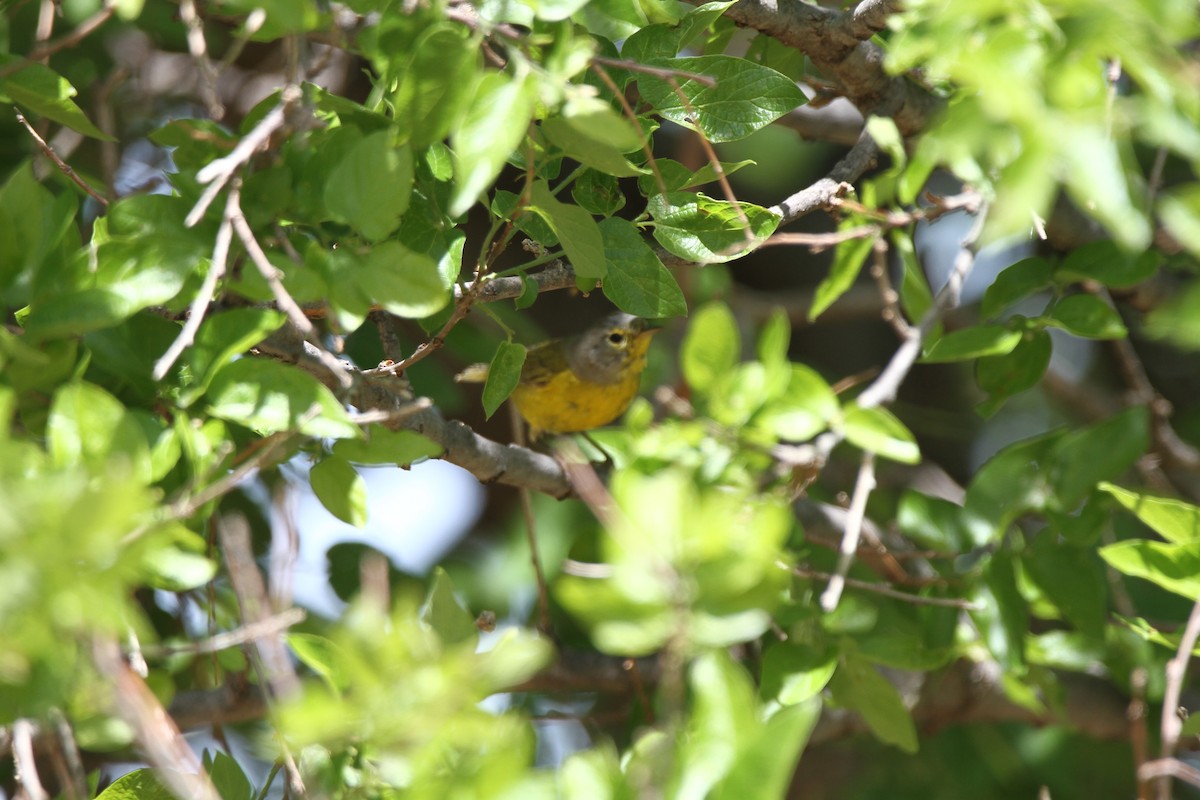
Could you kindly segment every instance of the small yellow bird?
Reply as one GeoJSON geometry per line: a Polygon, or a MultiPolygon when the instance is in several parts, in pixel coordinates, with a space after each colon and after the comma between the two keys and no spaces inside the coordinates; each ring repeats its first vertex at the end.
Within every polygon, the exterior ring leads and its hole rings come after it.
{"type": "MultiPolygon", "coordinates": [[[[518,385],[510,395],[516,409],[529,425],[531,438],[535,439],[544,433],[559,434],[585,431],[611,423],[628,408],[638,391],[641,375],[646,365],[646,354],[652,335],[661,329],[650,327],[643,319],[619,312],[610,315],[594,326],[575,336],[549,340],[529,348],[518,385]]],[[[459,380],[482,380],[478,370],[468,369],[459,380]]]]}

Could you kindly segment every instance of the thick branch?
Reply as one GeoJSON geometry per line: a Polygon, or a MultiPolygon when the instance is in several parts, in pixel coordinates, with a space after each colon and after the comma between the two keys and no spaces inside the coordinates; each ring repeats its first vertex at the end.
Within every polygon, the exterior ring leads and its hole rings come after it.
{"type": "MultiPolygon", "coordinates": [[[[444,448],[442,459],[466,469],[484,483],[499,482],[507,485],[522,486],[560,499],[572,494],[570,484],[560,464],[553,458],[526,448],[501,444],[481,436],[459,420],[447,420],[433,406],[410,414],[414,399],[407,381],[402,377],[390,375],[367,376],[355,367],[344,365],[354,381],[348,401],[361,411],[381,411],[387,415],[386,425],[395,429],[404,428],[424,435],[444,448]]],[[[259,351],[301,367],[336,392],[340,386],[317,357],[311,344],[305,342],[294,328],[289,326],[257,346],[259,351]]]]}

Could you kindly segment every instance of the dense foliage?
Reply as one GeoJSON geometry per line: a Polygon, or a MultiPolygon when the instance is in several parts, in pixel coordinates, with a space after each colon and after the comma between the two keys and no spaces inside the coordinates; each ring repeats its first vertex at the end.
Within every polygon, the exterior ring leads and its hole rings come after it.
{"type": "MultiPolygon", "coordinates": [[[[0,696],[9,796],[368,797],[1018,797],[1164,796],[1196,772],[1175,751],[1190,733],[1187,663],[1200,633],[1200,427],[1194,350],[1200,347],[1200,18],[1193,0],[863,1],[842,7],[781,0],[348,1],[17,0],[0,22],[0,92],[18,112],[0,123],[0,696]],[[526,446],[490,418],[517,384],[527,345],[601,315],[608,306],[662,322],[639,398],[616,426],[526,446]],[[295,495],[314,495],[334,519],[366,529],[416,518],[415,504],[373,502],[369,477],[388,464],[414,481],[438,458],[466,469],[497,497],[466,543],[420,574],[403,574],[355,538],[328,551],[331,583],[346,605],[306,616],[293,606],[294,560],[316,523],[292,511],[295,495]],[[491,362],[482,398],[451,378],[471,361],[491,362]],[[179,731],[211,732],[197,756],[179,731]],[[149,765],[109,784],[130,761],[149,765]]],[[[424,492],[446,513],[467,500],[433,477],[424,492]]]]}

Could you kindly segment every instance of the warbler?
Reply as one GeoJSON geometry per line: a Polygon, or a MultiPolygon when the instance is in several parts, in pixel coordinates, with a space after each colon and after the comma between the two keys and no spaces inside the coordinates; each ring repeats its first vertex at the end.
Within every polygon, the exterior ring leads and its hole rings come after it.
{"type": "MultiPolygon", "coordinates": [[[[645,320],[618,311],[585,331],[570,337],[545,341],[529,348],[518,385],[511,394],[511,399],[520,415],[529,424],[531,438],[536,439],[545,433],[555,434],[587,431],[611,423],[627,409],[638,391],[640,376],[646,365],[646,354],[652,335],[661,329],[649,326],[645,320]]],[[[486,377],[486,365],[478,365],[484,369],[470,368],[459,376],[459,380],[476,381],[486,377]]]]}

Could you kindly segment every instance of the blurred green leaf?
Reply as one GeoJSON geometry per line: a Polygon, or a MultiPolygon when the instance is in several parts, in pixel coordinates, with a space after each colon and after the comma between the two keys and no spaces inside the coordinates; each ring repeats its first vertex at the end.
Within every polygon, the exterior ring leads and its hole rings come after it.
{"type": "Polygon", "coordinates": [[[501,72],[488,72],[479,79],[463,116],[451,130],[450,143],[454,155],[456,186],[448,210],[451,217],[458,217],[469,209],[500,172],[510,154],[523,140],[537,100],[537,78],[528,72],[515,78],[501,72]]]}
{"type": "Polygon", "coordinates": [[[0,92],[16,103],[35,113],[90,137],[104,141],[111,142],[115,140],[95,126],[73,100],[77,92],[67,80],[43,64],[32,62],[10,54],[2,54],[0,58],[0,92]]]}
{"type": "Polygon", "coordinates": [[[1012,352],[1022,340],[1023,335],[1021,331],[998,325],[979,325],[943,335],[930,345],[921,360],[925,363],[943,363],[981,358],[987,356],[1005,355],[1012,352]]]}
{"type": "MultiPolygon", "coordinates": [[[[876,236],[848,239],[837,245],[833,263],[828,274],[817,287],[809,313],[809,318],[815,320],[853,285],[874,245],[876,236]]],[[[848,218],[839,225],[839,230],[847,230],[858,225],[859,221],[853,218],[848,218]]]]}
{"type": "Polygon", "coordinates": [[[336,456],[330,456],[325,458],[310,470],[309,477],[313,491],[324,507],[335,517],[342,521],[360,528],[364,526],[367,520],[367,488],[364,480],[349,462],[336,456]]]}
{"type": "Polygon", "coordinates": [[[1134,492],[1105,481],[1098,484],[1098,488],[1115,498],[1119,504],[1135,515],[1140,520],[1170,542],[1182,544],[1200,540],[1200,508],[1184,501],[1171,498],[1164,498],[1145,493],[1134,492]]]}
{"type": "Polygon", "coordinates": [[[986,291],[982,303],[981,314],[984,319],[993,319],[1013,305],[1036,292],[1052,286],[1052,269],[1050,263],[1040,257],[1030,257],[1017,262],[1003,269],[986,291]]]}
{"type": "Polygon", "coordinates": [[[681,364],[684,377],[693,390],[702,394],[712,387],[719,378],[733,368],[740,355],[741,341],[736,321],[728,307],[717,301],[701,307],[693,314],[681,350],[681,364]]]}
{"type": "Polygon", "coordinates": [[[828,653],[806,646],[787,643],[776,643],[767,649],[763,658],[761,684],[761,694],[764,699],[776,700],[784,706],[803,702],[817,696],[826,686],[837,668],[837,653],[828,653]]]}
{"type": "Polygon", "coordinates": [[[1200,598],[1200,542],[1189,542],[1180,544],[1133,539],[1101,547],[1099,551],[1101,557],[1113,568],[1127,575],[1147,580],[1171,592],[1182,595],[1190,601],[1200,598]]]}
{"type": "Polygon", "coordinates": [[[310,375],[294,367],[270,360],[245,357],[217,369],[207,394],[208,412],[217,417],[241,424],[261,434],[297,430],[308,435],[335,438],[352,438],[361,435],[358,429],[351,421],[346,411],[329,390],[310,375]]]}
{"type": "Polygon", "coordinates": [[[363,439],[341,439],[335,442],[332,449],[334,455],[347,461],[362,464],[393,464],[404,467],[419,459],[437,457],[443,452],[443,448],[423,435],[407,430],[392,430],[377,423],[365,428],[363,439]]]}
{"type": "Polygon", "coordinates": [[[1056,304],[1045,319],[1046,324],[1063,329],[1077,336],[1094,339],[1114,339],[1127,337],[1127,331],[1117,312],[1100,298],[1089,294],[1076,294],[1064,298],[1056,304]]]}
{"type": "Polygon", "coordinates": [[[1153,250],[1139,253],[1129,253],[1120,249],[1116,243],[1108,239],[1084,244],[1070,251],[1055,271],[1055,277],[1060,280],[1082,281],[1093,280],[1112,288],[1128,288],[1146,280],[1156,273],[1160,258],[1153,250]]]}
{"type": "Polygon", "coordinates": [[[851,653],[844,655],[843,662],[834,674],[830,683],[834,699],[838,704],[856,711],[861,715],[877,738],[910,754],[918,750],[917,733],[910,713],[904,704],[897,689],[868,662],[851,653]]]}
{"type": "Polygon", "coordinates": [[[841,424],[846,440],[859,448],[899,462],[913,464],[920,462],[920,452],[913,434],[888,410],[877,407],[865,409],[852,403],[844,408],[841,424]]]}
{"type": "Polygon", "coordinates": [[[385,130],[367,134],[357,141],[327,175],[324,193],[325,205],[333,218],[358,230],[370,241],[380,241],[398,227],[401,217],[408,208],[412,192],[413,175],[412,150],[406,145],[396,145],[394,132],[385,130]]]}
{"type": "Polygon", "coordinates": [[[436,567],[424,603],[421,609],[421,618],[441,637],[442,641],[450,645],[455,645],[466,642],[473,643],[478,640],[478,633],[473,618],[467,609],[462,606],[455,594],[451,580],[443,568],[436,567]]]}
{"type": "Polygon", "coordinates": [[[1116,478],[1132,466],[1146,451],[1149,445],[1149,416],[1146,407],[1132,407],[1097,425],[1080,428],[1065,434],[1052,450],[1048,480],[1053,498],[1061,510],[1071,510],[1102,481],[1116,478]]]}

